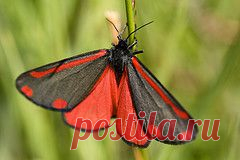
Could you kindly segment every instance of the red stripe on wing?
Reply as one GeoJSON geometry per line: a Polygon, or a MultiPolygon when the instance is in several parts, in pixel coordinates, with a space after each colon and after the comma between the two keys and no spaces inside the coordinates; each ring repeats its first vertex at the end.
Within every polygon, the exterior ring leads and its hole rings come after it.
{"type": "Polygon", "coordinates": [[[56,73],[66,69],[68,69],[79,65],[96,59],[106,54],[106,50],[102,50],[100,51],[96,54],[92,56],[87,57],[82,59],[80,59],[68,62],[69,63],[65,63],[58,67],[54,67],[46,70],[44,71],[34,71],[30,72],[30,75],[35,78],[40,78],[44,76],[54,72],[56,73]]]}
{"type": "MultiPolygon", "coordinates": [[[[102,75],[93,88],[93,89],[88,96],[73,109],[71,111],[67,112],[64,113],[65,120],[67,124],[74,127],[88,131],[91,131],[98,120],[102,119],[106,119],[110,125],[110,118],[112,117],[114,109],[113,109],[116,105],[117,84],[116,83],[114,71],[109,67],[111,66],[107,66],[102,75]],[[87,126],[84,122],[82,126],[75,126],[75,125],[77,118],[90,119],[93,125],[94,126],[87,126]]],[[[100,128],[93,128],[96,130],[107,127],[109,126],[103,125],[102,125],[98,127],[100,128]]]]}
{"type": "MultiPolygon", "coordinates": [[[[117,110],[117,118],[121,118],[122,120],[121,126],[120,124],[116,124],[117,133],[122,137],[127,130],[131,130],[130,133],[130,134],[132,137],[135,133],[136,136],[145,134],[144,133],[144,131],[142,129],[142,125],[134,121],[132,127],[127,126],[127,122],[126,121],[130,113],[133,114],[134,114],[134,119],[137,120],[138,120],[131,96],[129,85],[128,78],[126,71],[127,70],[125,70],[122,76],[119,87],[119,100],[117,110]]],[[[126,139],[126,137],[123,137],[124,141],[126,141],[126,142],[140,147],[144,147],[148,146],[149,142],[146,136],[144,139],[140,140],[139,140],[135,137],[131,139],[126,139]]]]}
{"type": "Polygon", "coordinates": [[[163,101],[171,106],[173,110],[176,114],[177,115],[181,118],[184,119],[188,119],[189,117],[189,115],[185,112],[180,110],[168,97],[161,89],[144,71],[135,56],[134,58],[133,56],[132,60],[133,64],[136,69],[141,75],[141,76],[145,78],[146,81],[150,84],[153,89],[155,89],[155,92],[156,90],[158,94],[162,97],[163,101]]]}

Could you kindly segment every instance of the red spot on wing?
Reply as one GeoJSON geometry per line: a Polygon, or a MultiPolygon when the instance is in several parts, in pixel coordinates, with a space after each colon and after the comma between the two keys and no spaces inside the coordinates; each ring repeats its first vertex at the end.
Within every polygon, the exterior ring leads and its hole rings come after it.
{"type": "MultiPolygon", "coordinates": [[[[116,83],[114,71],[108,66],[104,71],[102,75],[93,88],[89,95],[80,103],[73,109],[71,111],[67,112],[64,113],[65,121],[70,125],[77,128],[82,129],[89,131],[91,131],[98,120],[103,119],[107,120],[108,124],[110,124],[110,120],[113,114],[114,110],[113,108],[116,106],[117,90],[117,85],[116,83]],[[83,123],[82,126],[75,126],[77,118],[90,119],[93,125],[93,126],[87,126],[86,123],[83,123]]],[[[94,128],[96,130],[107,127],[106,124],[102,123],[103,124],[98,127],[100,128],[94,128]]]]}
{"type": "Polygon", "coordinates": [[[32,97],[33,93],[32,89],[27,85],[26,85],[22,87],[21,90],[26,96],[31,97],[32,97]]]}
{"type": "Polygon", "coordinates": [[[67,102],[64,100],[60,98],[56,99],[54,102],[53,100],[52,106],[57,109],[63,109],[67,106],[67,102]]]}
{"type": "Polygon", "coordinates": [[[100,51],[96,54],[92,56],[87,57],[82,59],[76,60],[66,63],[65,63],[62,65],[58,67],[54,67],[46,70],[44,71],[34,71],[30,72],[30,75],[35,78],[40,78],[44,76],[54,72],[56,73],[66,69],[68,69],[79,65],[96,59],[106,54],[106,50],[102,50],[100,51]]]}
{"type": "Polygon", "coordinates": [[[120,125],[116,124],[117,133],[121,136],[124,136],[122,135],[128,131],[126,130],[132,129],[129,131],[131,136],[134,136],[135,134],[135,137],[131,139],[123,139],[126,141],[134,144],[135,145],[142,146],[146,146],[148,143],[147,137],[144,137],[146,138],[140,140],[136,138],[138,134],[143,136],[144,132],[141,125],[135,121],[133,122],[132,127],[126,127],[128,126],[126,121],[130,113],[135,115],[134,116],[135,120],[138,120],[134,106],[132,100],[128,80],[127,74],[126,72],[128,71],[125,70],[122,76],[119,87],[119,100],[117,110],[117,118],[121,118],[122,120],[122,124],[120,125]]]}
{"type": "Polygon", "coordinates": [[[144,71],[141,66],[138,62],[134,56],[132,59],[133,64],[137,70],[145,79],[151,86],[151,88],[152,86],[154,90],[155,88],[155,92],[156,90],[158,94],[162,97],[163,101],[171,106],[173,110],[176,114],[177,115],[181,118],[184,119],[188,119],[189,117],[189,116],[186,112],[179,109],[168,97],[161,89],[144,71]]]}

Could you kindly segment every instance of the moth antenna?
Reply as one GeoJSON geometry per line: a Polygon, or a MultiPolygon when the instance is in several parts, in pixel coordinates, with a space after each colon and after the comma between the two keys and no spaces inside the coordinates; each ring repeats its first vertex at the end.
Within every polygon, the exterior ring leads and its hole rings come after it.
{"type": "Polygon", "coordinates": [[[151,21],[147,23],[134,30],[135,31],[131,32],[125,40],[126,40],[134,33],[144,27],[154,22],[155,21],[151,21]]]}
{"type": "Polygon", "coordinates": [[[119,34],[120,38],[121,36],[125,31],[128,25],[126,24],[122,30],[119,34]]]}
{"type": "Polygon", "coordinates": [[[119,35],[119,31],[113,22],[107,18],[105,19],[109,22],[110,22],[118,33],[119,35]]]}

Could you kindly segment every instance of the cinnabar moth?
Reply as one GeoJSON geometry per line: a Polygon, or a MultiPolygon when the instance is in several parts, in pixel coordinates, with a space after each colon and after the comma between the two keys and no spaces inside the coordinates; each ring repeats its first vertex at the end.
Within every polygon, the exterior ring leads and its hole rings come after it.
{"type": "MultiPolygon", "coordinates": [[[[140,61],[135,55],[142,51],[137,51],[133,52],[131,49],[133,45],[128,45],[128,38],[123,39],[118,35],[119,42],[110,49],[105,49],[93,51],[72,57],[31,70],[24,73],[19,76],[16,81],[17,89],[28,99],[38,105],[48,109],[62,111],[66,123],[75,128],[76,119],[80,117],[91,120],[94,125],[99,119],[106,119],[109,123],[112,117],[122,118],[122,127],[126,126],[126,119],[129,113],[134,113],[136,119],[142,119],[138,113],[143,110],[146,114],[144,118],[145,122],[142,127],[142,131],[146,133],[150,112],[157,111],[154,127],[157,127],[160,122],[165,119],[176,119],[177,121],[174,133],[176,135],[186,132],[188,124],[188,120],[192,118],[184,109],[180,104],[155,77],[140,61]]],[[[137,139],[127,140],[123,138],[124,141],[133,146],[147,147],[151,141],[147,140],[138,141],[137,139]]],[[[165,140],[164,143],[173,144],[181,144],[187,142],[176,139],[173,141],[165,140]]],[[[195,139],[198,129],[194,126],[192,135],[192,139],[195,139]]],[[[81,130],[92,131],[93,127],[89,128],[82,127],[81,130]]],[[[117,126],[117,131],[119,134],[123,131],[117,126]]],[[[168,131],[165,127],[162,132],[165,133],[168,131]]],[[[100,126],[97,130],[108,126],[100,126]]],[[[136,126],[131,127],[136,129],[136,126]]]]}

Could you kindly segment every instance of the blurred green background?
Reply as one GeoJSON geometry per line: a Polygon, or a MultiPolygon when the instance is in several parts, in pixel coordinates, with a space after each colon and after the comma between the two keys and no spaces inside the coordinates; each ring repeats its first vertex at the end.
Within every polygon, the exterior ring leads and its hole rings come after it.
{"type": "MultiPolygon", "coordinates": [[[[144,1],[136,0],[136,21],[139,26],[154,19],[154,23],[143,29],[136,34],[139,42],[138,49],[144,49],[145,53],[139,56],[146,65],[177,98],[191,114],[195,119],[220,119],[221,123],[219,133],[220,141],[202,141],[199,133],[197,140],[189,144],[178,146],[171,146],[154,141],[145,151],[150,160],[201,159],[205,160],[220,159],[240,159],[239,149],[240,143],[239,138],[240,126],[239,109],[240,103],[240,0],[197,0],[193,1],[187,0],[152,0],[144,1]]],[[[133,149],[121,141],[113,142],[108,137],[102,141],[96,141],[92,138],[79,142],[77,150],[69,151],[73,134],[73,130],[63,123],[60,113],[48,111],[33,104],[18,93],[15,87],[15,79],[22,72],[60,59],[96,49],[111,47],[111,35],[105,17],[106,11],[113,10],[119,12],[122,18],[122,23],[126,24],[124,0],[118,0],[8,0],[0,0],[0,140],[0,159],[6,160],[47,159],[51,160],[70,159],[92,160],[119,159],[134,159],[133,149]]]]}

